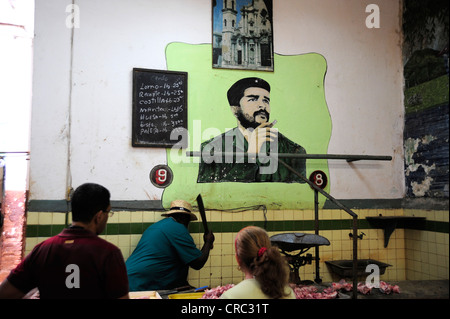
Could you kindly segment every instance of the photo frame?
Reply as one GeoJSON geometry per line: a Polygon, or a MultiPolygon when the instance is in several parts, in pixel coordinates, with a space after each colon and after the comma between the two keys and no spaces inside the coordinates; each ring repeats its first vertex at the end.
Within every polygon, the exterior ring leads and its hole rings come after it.
{"type": "Polygon", "coordinates": [[[212,0],[212,68],[252,70],[259,71],[274,71],[273,31],[273,21],[272,16],[273,0],[212,0]]]}

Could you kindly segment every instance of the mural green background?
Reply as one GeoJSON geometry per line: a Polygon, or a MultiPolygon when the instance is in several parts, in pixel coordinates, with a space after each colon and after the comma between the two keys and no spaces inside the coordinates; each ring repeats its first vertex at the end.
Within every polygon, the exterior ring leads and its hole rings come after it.
{"type": "MultiPolygon", "coordinates": [[[[206,208],[219,210],[264,205],[269,209],[305,209],[314,207],[314,193],[308,184],[290,183],[241,183],[233,182],[211,183],[197,183],[198,166],[199,158],[186,157],[186,151],[199,151],[201,143],[228,130],[237,126],[236,119],[232,114],[226,96],[227,89],[236,81],[245,77],[261,77],[271,84],[271,108],[270,121],[277,120],[275,127],[285,136],[305,148],[308,154],[326,154],[331,134],[331,120],[325,99],[324,82],[327,67],[325,57],[316,53],[288,56],[274,55],[274,72],[216,69],[212,68],[212,44],[202,44],[196,45],[181,43],[170,43],[166,48],[167,70],[188,72],[188,119],[189,145],[187,149],[176,151],[167,149],[167,163],[174,173],[173,183],[164,190],[162,198],[163,206],[167,209],[173,199],[184,199],[196,206],[196,196],[201,193],[206,208]]],[[[307,178],[315,170],[321,170],[329,176],[327,160],[306,160],[307,178]]],[[[319,195],[320,207],[325,202],[325,198],[319,195]]],[[[329,184],[324,191],[329,191],[329,184]]]]}

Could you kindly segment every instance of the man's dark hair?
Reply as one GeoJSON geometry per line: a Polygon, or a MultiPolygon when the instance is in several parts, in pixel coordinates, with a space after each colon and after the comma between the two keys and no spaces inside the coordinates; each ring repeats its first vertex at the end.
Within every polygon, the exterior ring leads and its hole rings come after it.
{"type": "Polygon", "coordinates": [[[80,222],[89,223],[93,218],[97,212],[102,211],[106,211],[110,203],[110,192],[104,187],[98,184],[92,183],[85,183],[80,186],[74,191],[71,202],[72,210],[72,220],[80,222]]]}
{"type": "Polygon", "coordinates": [[[254,77],[244,78],[239,80],[232,85],[228,91],[227,94],[228,101],[230,106],[240,106],[239,102],[243,96],[246,89],[252,87],[257,87],[262,88],[270,92],[270,86],[268,82],[260,78],[254,77]]]}

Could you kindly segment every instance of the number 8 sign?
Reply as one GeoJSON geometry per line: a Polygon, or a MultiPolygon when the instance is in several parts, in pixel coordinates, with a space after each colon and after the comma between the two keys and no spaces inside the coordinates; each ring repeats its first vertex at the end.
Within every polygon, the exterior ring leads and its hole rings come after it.
{"type": "Polygon", "coordinates": [[[322,189],[324,189],[327,185],[327,178],[326,174],[323,171],[317,170],[313,172],[312,172],[309,178],[309,180],[313,183],[318,187],[322,189]]]}
{"type": "Polygon", "coordinates": [[[170,168],[166,165],[157,165],[151,170],[150,175],[150,180],[154,186],[158,187],[159,188],[164,188],[171,184],[173,178],[173,174],[170,168]]]}

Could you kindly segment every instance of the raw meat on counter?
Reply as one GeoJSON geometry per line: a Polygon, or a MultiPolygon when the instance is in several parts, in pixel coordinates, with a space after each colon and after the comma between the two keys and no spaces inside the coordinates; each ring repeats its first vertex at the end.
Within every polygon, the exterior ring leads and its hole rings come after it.
{"type": "Polygon", "coordinates": [[[334,299],[337,297],[338,293],[337,291],[327,288],[322,291],[324,292],[318,292],[318,289],[314,286],[301,286],[291,285],[292,290],[293,289],[296,296],[296,299],[334,299]]]}
{"type": "Polygon", "coordinates": [[[348,291],[352,291],[353,284],[352,283],[348,283],[343,279],[342,279],[338,282],[333,282],[331,287],[335,290],[339,290],[342,289],[348,292],[348,291]]]}
{"type": "MultiPolygon", "coordinates": [[[[290,284],[290,286],[293,290],[297,299],[334,299],[339,297],[339,292],[350,292],[353,288],[353,284],[342,279],[338,282],[333,282],[330,287],[323,289],[321,293],[315,285],[300,285],[290,284]]],[[[217,286],[217,288],[207,289],[201,299],[219,299],[223,293],[234,286],[234,284],[228,284],[224,286],[217,286]]],[[[379,292],[386,294],[400,293],[400,289],[398,285],[392,285],[380,280],[379,292]]],[[[364,282],[359,282],[357,286],[357,291],[362,294],[366,295],[371,293],[373,287],[367,286],[364,282]]]]}
{"type": "MultiPolygon", "coordinates": [[[[353,283],[348,283],[343,279],[342,279],[338,282],[333,282],[331,287],[324,290],[330,289],[338,291],[342,289],[342,290],[347,292],[352,291],[353,287],[353,283]]],[[[400,293],[400,289],[398,285],[392,285],[387,283],[383,281],[380,281],[379,291],[385,294],[396,293],[400,293]]],[[[357,286],[357,289],[359,293],[364,294],[370,294],[370,293],[373,288],[373,287],[368,286],[364,283],[363,282],[359,282],[357,286]]]]}
{"type": "Polygon", "coordinates": [[[229,289],[235,286],[233,285],[235,284],[228,284],[224,286],[217,286],[216,288],[206,289],[204,294],[201,299],[219,299],[222,294],[229,289]]]}
{"type": "Polygon", "coordinates": [[[372,289],[373,288],[368,286],[364,283],[360,282],[357,285],[357,291],[362,294],[367,295],[365,294],[370,294],[370,293],[372,289]]]}
{"type": "Polygon", "coordinates": [[[383,281],[380,281],[380,285],[379,290],[383,293],[387,294],[394,293],[400,293],[400,289],[398,285],[391,285],[383,281]]]}

